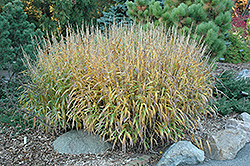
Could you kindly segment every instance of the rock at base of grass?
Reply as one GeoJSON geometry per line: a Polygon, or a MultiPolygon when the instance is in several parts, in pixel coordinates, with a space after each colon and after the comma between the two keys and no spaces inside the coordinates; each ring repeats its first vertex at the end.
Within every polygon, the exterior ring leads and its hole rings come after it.
{"type": "Polygon", "coordinates": [[[205,153],[206,157],[217,160],[223,160],[234,159],[236,156],[239,150],[243,148],[245,146],[246,142],[246,132],[242,130],[232,129],[224,129],[226,130],[221,130],[217,132],[213,133],[212,133],[208,136],[208,140],[210,148],[210,150],[206,145],[205,148],[205,153]]]}
{"type": "Polygon", "coordinates": [[[246,132],[246,141],[247,143],[250,142],[250,123],[244,121],[233,119],[228,119],[226,124],[225,127],[227,129],[232,129],[241,130],[246,132]]]}
{"type": "Polygon", "coordinates": [[[250,115],[248,113],[244,112],[242,114],[241,112],[240,118],[245,122],[246,122],[250,123],[250,115]]]}
{"type": "Polygon", "coordinates": [[[72,130],[60,136],[53,142],[54,150],[60,153],[73,154],[84,154],[93,153],[91,154],[99,153],[108,149],[109,148],[113,147],[112,146],[110,143],[106,142],[103,141],[99,136],[95,135],[91,135],[86,132],[83,130],[75,131],[77,130],[72,130]]]}
{"type": "Polygon", "coordinates": [[[168,150],[165,152],[160,160],[157,164],[157,166],[175,166],[181,164],[197,164],[203,162],[205,158],[204,153],[203,151],[194,146],[191,142],[185,141],[180,141],[170,146],[168,150]]]}

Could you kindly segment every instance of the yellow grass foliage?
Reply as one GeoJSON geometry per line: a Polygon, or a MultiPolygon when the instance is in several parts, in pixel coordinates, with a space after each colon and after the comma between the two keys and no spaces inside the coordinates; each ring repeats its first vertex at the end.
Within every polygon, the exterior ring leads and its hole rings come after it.
{"type": "Polygon", "coordinates": [[[139,25],[133,25],[126,27],[119,25],[114,25],[104,32],[92,27],[88,27],[86,32],[82,31],[73,32],[70,28],[66,37],[62,37],[59,43],[54,38],[52,42],[47,42],[44,48],[39,50],[37,63],[29,65],[28,75],[33,79],[31,84],[37,92],[27,89],[22,96],[22,104],[31,112],[43,118],[45,122],[60,128],[83,128],[92,133],[96,133],[111,141],[114,145],[121,145],[123,150],[135,146],[139,149],[146,149],[160,143],[175,142],[185,137],[185,133],[195,130],[200,118],[211,111],[208,102],[212,95],[212,86],[210,73],[211,67],[207,66],[206,49],[202,46],[191,40],[189,34],[178,35],[176,27],[167,30],[161,26],[155,27],[150,23],[146,30],[139,25]]]}

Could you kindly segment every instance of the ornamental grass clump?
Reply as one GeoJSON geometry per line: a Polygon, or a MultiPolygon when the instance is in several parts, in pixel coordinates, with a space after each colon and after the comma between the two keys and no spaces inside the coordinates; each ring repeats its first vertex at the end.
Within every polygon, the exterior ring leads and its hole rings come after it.
{"type": "Polygon", "coordinates": [[[185,137],[185,133],[193,133],[202,117],[212,110],[208,104],[211,97],[213,89],[210,72],[211,68],[207,64],[206,48],[190,39],[190,34],[178,35],[176,27],[168,30],[162,26],[155,27],[150,23],[146,30],[139,25],[124,26],[113,25],[103,32],[94,28],[87,28],[86,32],[82,31],[74,32],[69,29],[67,37],[62,37],[59,43],[55,40],[51,43],[47,42],[46,48],[39,49],[38,60],[35,65],[31,65],[29,74],[32,79],[32,86],[40,93],[35,93],[28,88],[23,95],[22,100],[26,108],[31,112],[43,118],[45,122],[56,127],[69,129],[78,128],[83,128],[91,133],[95,133],[112,142],[114,146],[119,145],[124,150],[137,146],[137,150],[146,149],[160,143],[175,142],[185,137]]]}

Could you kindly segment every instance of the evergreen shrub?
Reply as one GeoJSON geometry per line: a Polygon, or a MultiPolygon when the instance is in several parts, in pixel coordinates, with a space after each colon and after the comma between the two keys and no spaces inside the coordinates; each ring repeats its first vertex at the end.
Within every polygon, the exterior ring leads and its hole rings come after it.
{"type": "Polygon", "coordinates": [[[127,24],[129,25],[132,21],[127,13],[127,8],[126,3],[125,5],[126,0],[113,0],[117,3],[113,6],[111,6],[107,12],[103,12],[103,16],[101,18],[97,19],[97,21],[100,25],[100,29],[103,30],[105,26],[108,27],[114,24],[114,20],[116,24],[117,23],[122,22],[123,24],[127,24]]]}
{"type": "MultiPolygon", "coordinates": [[[[137,147],[138,151],[163,143],[175,142],[185,137],[187,132],[194,132],[201,118],[205,115],[213,111],[208,103],[212,95],[213,86],[210,73],[211,68],[207,63],[206,48],[190,39],[190,35],[178,35],[176,27],[168,30],[162,26],[155,27],[151,22],[145,32],[141,25],[122,26],[114,24],[102,33],[102,31],[94,28],[87,28],[87,31],[73,32],[70,28],[66,36],[61,38],[59,43],[54,37],[52,42],[47,41],[43,49],[38,49],[37,60],[35,64],[29,63],[27,74],[32,79],[22,96],[20,102],[27,111],[40,117],[44,122],[61,129],[83,128],[89,132],[98,134],[109,141],[125,150],[131,147],[137,147]]],[[[42,122],[37,124],[41,127],[47,128],[42,122]]]]}
{"type": "Polygon", "coordinates": [[[164,24],[168,26],[177,26],[182,31],[189,31],[192,26],[192,32],[196,32],[197,36],[196,37],[198,41],[203,37],[205,43],[212,51],[212,57],[216,56],[221,57],[226,50],[226,46],[224,40],[224,35],[227,31],[231,29],[231,12],[233,5],[233,0],[201,0],[189,1],[177,0],[175,1],[167,0],[162,3],[158,1],[152,0],[135,0],[134,2],[131,1],[127,1],[128,13],[133,20],[139,22],[145,23],[147,20],[154,21],[155,25],[164,24]]]}
{"type": "Polygon", "coordinates": [[[215,101],[214,103],[215,105],[218,109],[218,113],[225,115],[234,112],[240,113],[245,112],[250,113],[250,95],[248,95],[244,100],[243,96],[241,94],[242,91],[246,92],[250,94],[250,79],[243,79],[245,78],[238,79],[236,78],[237,74],[234,70],[229,70],[225,72],[217,76],[216,75],[217,80],[215,84],[215,87],[213,96],[215,97],[215,101]]]}
{"type": "Polygon", "coordinates": [[[91,21],[96,24],[96,20],[91,19],[99,14],[96,13],[98,9],[97,2],[98,4],[99,0],[63,0],[65,1],[59,0],[50,0],[48,1],[43,3],[43,9],[41,12],[41,17],[39,20],[39,25],[43,32],[53,33],[54,35],[57,34],[57,35],[61,34],[66,35],[66,29],[69,24],[73,26],[76,29],[77,26],[81,26],[84,20],[85,23],[91,24],[91,21]]]}
{"type": "Polygon", "coordinates": [[[37,27],[39,27],[46,35],[53,33],[53,35],[57,35],[61,34],[66,35],[66,27],[69,25],[73,26],[76,30],[77,26],[81,27],[83,21],[87,24],[91,24],[97,25],[97,19],[103,15],[102,12],[106,10],[114,3],[113,0],[41,0],[31,0],[33,1],[22,0],[25,6],[24,9],[25,13],[29,16],[29,21],[35,23],[37,27]]]}
{"type": "MultiPolygon", "coordinates": [[[[23,5],[20,0],[15,0],[4,5],[0,14],[0,70],[7,70],[11,75],[10,79],[13,81],[16,77],[19,72],[26,70],[22,60],[23,58],[23,50],[28,53],[33,60],[35,58],[34,54],[35,48],[34,50],[32,38],[36,35],[40,37],[42,36],[42,32],[39,30],[35,30],[35,25],[28,22],[27,20],[27,16],[23,10],[23,5]]],[[[19,85],[9,81],[0,80],[0,100],[1,105],[0,106],[2,110],[8,110],[8,108],[12,108],[14,106],[10,102],[7,97],[5,88],[5,84],[7,84],[7,89],[12,100],[16,103],[19,93],[20,95],[20,89],[18,90],[19,85]]],[[[0,74],[0,79],[3,77],[0,74]]]]}
{"type": "Polygon", "coordinates": [[[224,36],[226,36],[225,40],[227,47],[226,51],[224,54],[225,62],[234,63],[245,63],[249,61],[250,61],[250,46],[248,42],[247,35],[248,35],[247,28],[247,20],[249,16],[250,15],[244,14],[246,15],[242,16],[238,8],[235,8],[232,17],[232,22],[231,20],[232,25],[232,29],[224,36]]]}
{"type": "Polygon", "coordinates": [[[3,7],[3,11],[0,15],[0,70],[10,70],[16,73],[24,70],[25,68],[22,61],[23,55],[23,50],[27,52],[33,58],[34,58],[33,54],[34,50],[32,38],[36,35],[41,37],[42,33],[39,29],[35,31],[35,25],[27,21],[27,16],[23,10],[23,5],[20,0],[16,0],[11,3],[11,1],[3,7]]]}
{"type": "Polygon", "coordinates": [[[225,62],[234,63],[245,63],[250,61],[250,47],[245,40],[245,38],[240,34],[244,34],[244,29],[240,28],[237,28],[238,31],[230,31],[229,30],[228,35],[225,40],[228,44],[229,44],[226,51],[224,55],[225,61],[225,62]]]}
{"type": "MultiPolygon", "coordinates": [[[[76,29],[76,25],[81,26],[82,22],[90,24],[92,23],[96,25],[97,21],[96,20],[102,16],[102,12],[108,9],[114,2],[113,0],[104,0],[106,1],[100,0],[21,0],[23,7],[24,12],[28,15],[27,21],[31,23],[35,24],[36,27],[42,30],[45,35],[52,33],[55,35],[59,33],[66,34],[66,28],[69,24],[75,27],[76,29]]],[[[8,3],[14,0],[1,0],[0,3],[0,13],[3,7],[8,3]]]]}

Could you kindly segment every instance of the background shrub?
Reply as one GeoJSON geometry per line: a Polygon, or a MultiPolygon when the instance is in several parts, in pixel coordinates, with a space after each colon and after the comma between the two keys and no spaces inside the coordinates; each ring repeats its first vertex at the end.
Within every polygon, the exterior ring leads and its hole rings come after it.
{"type": "Polygon", "coordinates": [[[112,25],[113,25],[115,19],[115,23],[123,22],[121,23],[126,24],[130,25],[129,24],[133,21],[131,20],[127,13],[127,8],[126,3],[125,5],[126,0],[113,0],[117,3],[113,6],[111,6],[107,12],[103,12],[103,16],[101,18],[97,19],[98,24],[99,22],[100,28],[101,30],[105,29],[104,26],[108,27],[112,25]]]}
{"type": "Polygon", "coordinates": [[[249,16],[249,14],[243,14],[242,6],[241,5],[240,7],[238,3],[235,3],[235,5],[233,9],[232,18],[232,22],[231,20],[232,27],[225,36],[225,41],[227,48],[225,53],[224,54],[225,62],[234,63],[245,63],[249,61],[250,61],[250,46],[247,40],[247,34],[248,36],[247,27],[247,20],[249,16]]]}
{"type": "MultiPolygon", "coordinates": [[[[103,16],[103,12],[107,10],[111,5],[116,3],[112,0],[21,0],[24,6],[23,9],[28,16],[27,21],[34,24],[38,28],[42,30],[46,36],[48,31],[50,35],[51,31],[54,35],[58,35],[60,33],[65,35],[66,31],[66,27],[70,24],[76,28],[76,25],[81,26],[83,21],[88,24],[92,24],[97,25],[97,19],[103,16]]],[[[8,3],[14,0],[0,0],[0,12],[2,11],[4,6],[8,3]]]]}
{"type": "Polygon", "coordinates": [[[234,63],[245,63],[250,61],[250,46],[246,44],[248,43],[246,41],[245,43],[245,38],[239,34],[243,34],[244,33],[244,29],[237,28],[238,31],[229,31],[227,38],[224,40],[229,43],[229,44],[226,51],[224,55],[225,61],[225,62],[234,63]]]}
{"type": "Polygon", "coordinates": [[[224,40],[224,35],[227,31],[231,29],[231,12],[233,5],[233,0],[202,0],[188,1],[178,0],[174,1],[168,0],[161,2],[153,0],[135,0],[134,2],[130,1],[127,2],[128,9],[128,13],[132,19],[138,22],[146,22],[147,20],[154,21],[156,25],[163,23],[168,26],[176,25],[180,30],[188,32],[192,26],[193,33],[197,29],[197,35],[196,37],[198,41],[204,36],[204,41],[209,47],[212,51],[212,57],[218,56],[222,56],[226,50],[226,46],[224,40]]]}
{"type": "Polygon", "coordinates": [[[34,59],[33,53],[35,50],[33,46],[32,38],[36,35],[41,37],[42,33],[39,29],[35,31],[35,25],[28,22],[27,20],[27,16],[24,12],[22,3],[18,0],[16,0],[11,3],[11,2],[7,4],[3,7],[3,11],[0,15],[0,70],[10,70],[15,73],[19,72],[25,69],[22,61],[23,55],[22,50],[26,51],[34,59]]]}
{"type": "Polygon", "coordinates": [[[66,26],[71,25],[75,28],[82,25],[83,21],[88,24],[91,24],[91,19],[92,23],[96,24],[96,19],[93,19],[93,18],[98,16],[98,12],[97,14],[98,9],[97,2],[102,3],[101,1],[93,0],[63,0],[65,1],[57,0],[48,0],[39,6],[42,6],[40,13],[40,18],[38,22],[37,22],[40,27],[44,32],[48,31],[50,33],[57,34],[61,34],[66,35],[66,26]]]}
{"type": "Polygon", "coordinates": [[[247,20],[249,17],[249,13],[248,15],[244,15],[242,18],[240,11],[239,13],[239,9],[235,9],[234,11],[234,15],[232,17],[232,28],[231,30],[235,32],[236,31],[238,31],[238,27],[239,28],[243,29],[243,31],[240,35],[239,33],[240,37],[241,37],[245,39],[245,37],[246,37],[248,33],[247,32],[247,20]]]}
{"type": "MultiPolygon", "coordinates": [[[[212,86],[209,73],[210,68],[207,64],[204,48],[188,37],[177,35],[177,29],[173,28],[167,31],[165,27],[155,27],[151,23],[146,31],[142,29],[140,25],[133,25],[129,27],[125,27],[114,25],[103,33],[92,27],[90,31],[83,31],[75,33],[69,29],[68,35],[57,42],[54,37],[53,42],[48,41],[44,49],[39,49],[35,65],[29,64],[29,70],[28,74],[33,81],[29,84],[30,88],[22,94],[21,102],[28,111],[42,118],[45,122],[60,128],[70,129],[83,127],[90,132],[98,134],[118,145],[124,150],[130,147],[136,146],[137,150],[146,149],[160,143],[175,141],[185,137],[185,133],[195,130],[200,118],[211,111],[208,102],[212,96],[212,86]]],[[[40,126],[46,127],[40,122],[40,126]]]]}

